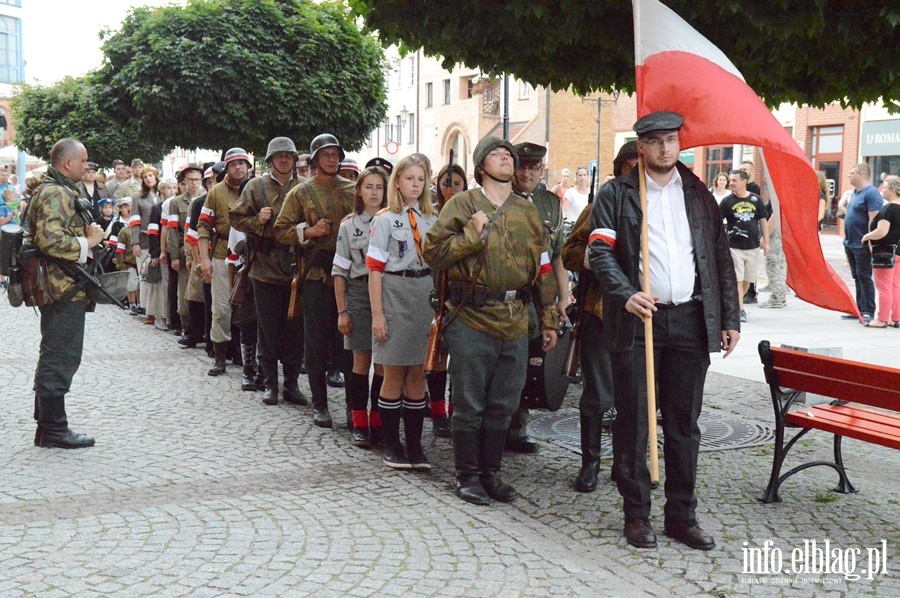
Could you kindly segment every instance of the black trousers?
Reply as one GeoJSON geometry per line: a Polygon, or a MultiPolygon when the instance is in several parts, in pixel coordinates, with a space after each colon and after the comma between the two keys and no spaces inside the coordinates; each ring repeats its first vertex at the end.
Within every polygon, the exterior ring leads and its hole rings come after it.
{"type": "Polygon", "coordinates": [[[589,416],[601,416],[613,407],[613,378],[610,354],[606,349],[602,340],[603,322],[598,318],[584,313],[585,319],[579,340],[580,357],[583,380],[583,390],[579,403],[579,410],[581,414],[589,416]]]}
{"type": "Polygon", "coordinates": [[[317,406],[323,406],[327,400],[326,376],[331,345],[335,346],[335,366],[343,373],[346,381],[352,368],[352,353],[344,348],[337,325],[337,310],[334,289],[321,281],[305,281],[302,291],[303,318],[305,330],[305,361],[313,403],[317,406]]]}
{"type": "MultiPolygon", "coordinates": [[[[710,363],[702,303],[694,301],[677,306],[660,306],[653,318],[654,353],[658,406],[662,413],[663,421],[665,470],[666,520],[672,522],[694,519],[697,504],[695,492],[700,433],[697,423],[702,406],[703,389],[707,370],[710,363]]],[[[648,518],[650,514],[650,477],[647,465],[648,428],[644,331],[640,325],[632,350],[611,353],[613,377],[617,415],[613,425],[613,445],[618,489],[623,498],[625,519],[648,518]]]]}
{"type": "Polygon", "coordinates": [[[167,294],[168,308],[168,324],[170,328],[181,331],[183,322],[178,312],[178,272],[172,268],[171,264],[167,262],[168,280],[167,294]]]}
{"type": "Polygon", "coordinates": [[[50,304],[40,308],[41,316],[41,340],[39,357],[34,379],[35,401],[34,417],[39,427],[57,431],[64,431],[68,425],[65,407],[65,396],[69,390],[74,376],[80,365],[82,355],[87,302],[72,302],[68,301],[50,304]]]}
{"type": "MultiPolygon", "coordinates": [[[[304,320],[289,319],[287,315],[291,292],[290,284],[275,284],[252,280],[257,317],[258,346],[257,351],[260,362],[277,368],[277,362],[282,361],[286,386],[296,385],[304,355],[304,320]]],[[[304,302],[304,310],[308,307],[304,302]]]]}

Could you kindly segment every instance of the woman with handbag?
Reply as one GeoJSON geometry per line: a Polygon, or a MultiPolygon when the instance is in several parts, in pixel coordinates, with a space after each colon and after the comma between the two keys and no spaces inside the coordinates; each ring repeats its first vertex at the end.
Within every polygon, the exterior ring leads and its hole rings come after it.
{"type": "Polygon", "coordinates": [[[353,353],[353,367],[347,379],[346,391],[353,425],[351,441],[354,446],[368,448],[380,440],[381,425],[377,405],[384,374],[382,366],[376,362],[370,390],[369,373],[372,363],[372,311],[368,288],[369,271],[365,261],[369,244],[372,221],[376,213],[386,206],[385,196],[388,186],[388,175],[381,167],[372,167],[363,170],[356,182],[355,211],[343,219],[340,225],[332,271],[338,315],[338,328],[343,336],[344,348],[353,353]]]}
{"type": "Polygon", "coordinates": [[[385,448],[383,464],[394,469],[430,470],[431,466],[422,450],[421,437],[426,412],[424,363],[433,313],[429,301],[433,283],[430,270],[423,257],[424,238],[437,218],[428,184],[432,176],[428,160],[417,153],[401,160],[393,171],[388,187],[388,208],[379,212],[372,221],[372,230],[366,261],[370,271],[369,290],[372,309],[373,360],[384,366],[384,380],[379,398],[379,410],[385,448]],[[400,441],[399,430],[401,416],[404,423],[406,451],[400,441]]]}
{"type": "Polygon", "coordinates": [[[878,310],[875,318],[865,325],[873,328],[900,327],[900,268],[897,261],[897,246],[900,241],[900,176],[890,175],[885,178],[882,196],[887,202],[875,217],[870,224],[870,231],[862,239],[862,243],[869,242],[871,246],[873,274],[878,297],[878,310]]]}

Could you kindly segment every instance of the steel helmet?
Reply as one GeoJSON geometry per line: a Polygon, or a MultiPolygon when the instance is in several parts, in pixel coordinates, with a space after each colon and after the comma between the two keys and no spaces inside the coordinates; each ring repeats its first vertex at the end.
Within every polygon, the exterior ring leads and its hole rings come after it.
{"type": "Polygon", "coordinates": [[[352,158],[346,158],[342,160],[339,166],[339,170],[350,170],[359,173],[359,168],[358,164],[356,160],[352,158]]]}
{"type": "Polygon", "coordinates": [[[249,167],[251,163],[249,155],[243,148],[237,147],[233,147],[226,152],[224,157],[224,161],[225,165],[226,165],[233,161],[239,160],[243,160],[247,162],[249,167]]]}
{"type": "Polygon", "coordinates": [[[287,152],[293,154],[295,160],[300,159],[294,143],[289,137],[275,137],[269,142],[266,153],[265,162],[268,162],[277,152],[287,152]]]}
{"type": "Polygon", "coordinates": [[[478,184],[482,184],[480,168],[483,161],[490,152],[498,147],[503,147],[509,150],[513,157],[514,161],[514,167],[518,170],[518,156],[513,146],[509,141],[493,136],[487,136],[478,143],[473,153],[473,161],[475,169],[475,179],[478,184]]]}
{"type": "Polygon", "coordinates": [[[323,148],[330,147],[338,147],[340,161],[344,161],[345,157],[345,153],[340,144],[335,136],[325,133],[327,134],[320,134],[313,139],[310,145],[310,152],[309,163],[315,163],[315,158],[318,151],[323,148]]]}

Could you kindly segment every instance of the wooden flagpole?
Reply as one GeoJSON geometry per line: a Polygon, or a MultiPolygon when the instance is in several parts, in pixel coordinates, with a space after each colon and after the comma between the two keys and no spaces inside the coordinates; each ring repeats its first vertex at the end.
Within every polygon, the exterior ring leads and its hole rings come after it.
{"type": "MultiPolygon", "coordinates": [[[[645,351],[646,373],[648,429],[648,435],[651,483],[658,484],[660,478],[659,473],[657,427],[656,414],[657,410],[656,401],[655,367],[653,337],[653,322],[652,317],[643,318],[645,337],[645,351]]],[[[641,207],[643,213],[641,235],[642,283],[642,291],[651,296],[649,246],[649,220],[647,200],[647,190],[644,159],[643,154],[639,154],[639,191],[641,207]]]]}

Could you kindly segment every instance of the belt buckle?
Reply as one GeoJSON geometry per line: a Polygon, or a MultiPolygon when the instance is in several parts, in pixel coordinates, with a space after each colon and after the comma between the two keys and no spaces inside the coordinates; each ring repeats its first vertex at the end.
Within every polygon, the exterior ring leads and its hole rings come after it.
{"type": "Polygon", "coordinates": [[[505,295],[504,302],[508,303],[511,302],[515,301],[517,297],[517,291],[512,291],[506,290],[505,295]]]}

